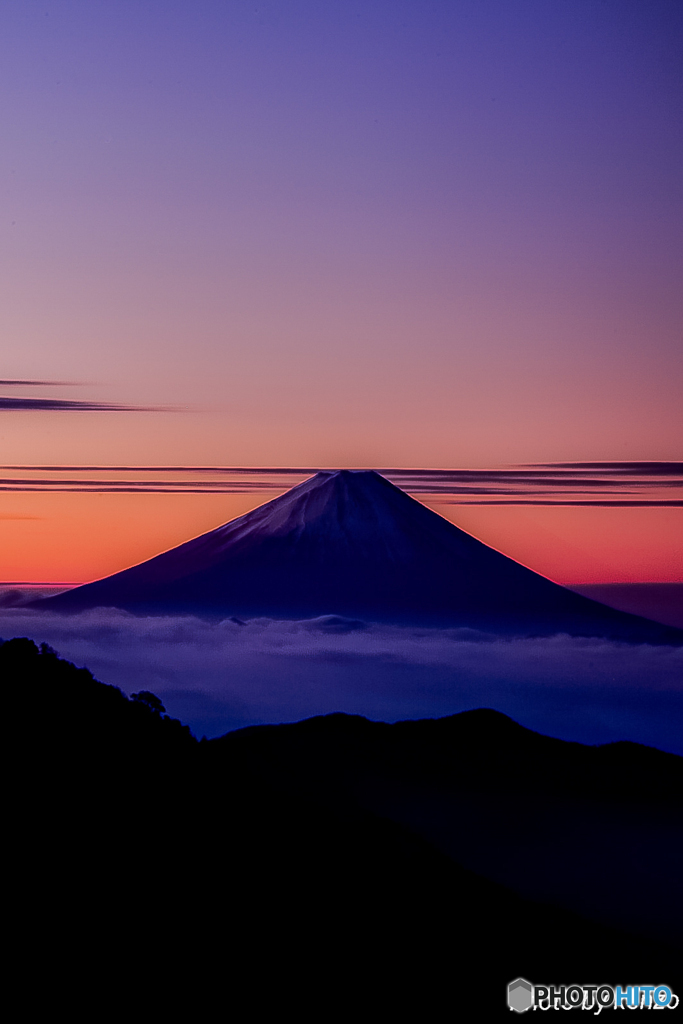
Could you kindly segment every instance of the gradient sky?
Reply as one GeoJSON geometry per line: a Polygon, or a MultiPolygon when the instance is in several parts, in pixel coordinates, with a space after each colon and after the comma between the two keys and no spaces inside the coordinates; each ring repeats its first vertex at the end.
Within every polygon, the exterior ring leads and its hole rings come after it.
{"type": "MultiPolygon", "coordinates": [[[[681,71],[683,8],[676,0],[509,0],[271,2],[6,0],[0,11],[0,92],[2,96],[1,375],[6,380],[67,382],[57,386],[8,386],[0,395],[161,409],[147,412],[0,407],[2,462],[20,465],[146,465],[480,467],[540,462],[678,459],[683,431],[681,71]]],[[[218,524],[264,500],[262,495],[143,495],[11,493],[0,500],[1,580],[84,580],[122,567],[218,524]]],[[[683,579],[682,508],[466,508],[429,502],[472,533],[559,581],[683,579]]]]}

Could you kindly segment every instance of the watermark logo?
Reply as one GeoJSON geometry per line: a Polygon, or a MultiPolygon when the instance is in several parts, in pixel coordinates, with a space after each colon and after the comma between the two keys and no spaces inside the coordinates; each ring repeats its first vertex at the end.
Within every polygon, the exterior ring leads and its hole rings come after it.
{"type": "Polygon", "coordinates": [[[519,1014],[528,1010],[579,1009],[591,1011],[597,1016],[604,1009],[675,1009],[679,1004],[679,998],[668,985],[577,985],[536,985],[523,978],[517,978],[508,985],[508,1007],[519,1014]]]}
{"type": "Polygon", "coordinates": [[[508,1004],[510,1008],[518,1012],[524,1012],[530,1008],[534,1002],[534,987],[524,979],[520,978],[508,984],[508,1004]]]}

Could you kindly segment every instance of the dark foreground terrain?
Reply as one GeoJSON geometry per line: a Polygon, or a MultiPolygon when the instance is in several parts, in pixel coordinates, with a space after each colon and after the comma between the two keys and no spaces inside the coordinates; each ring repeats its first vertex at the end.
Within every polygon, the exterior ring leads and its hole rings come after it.
{"type": "Polygon", "coordinates": [[[324,1020],[338,1016],[441,1020],[446,1005],[449,1019],[477,1020],[506,1013],[506,984],[519,975],[538,983],[668,984],[680,993],[683,905],[680,891],[682,759],[630,743],[592,748],[542,737],[487,709],[441,719],[387,725],[338,714],[290,725],[249,728],[200,744],[147,692],[130,699],[25,638],[0,645],[9,747],[10,930],[26,1018],[41,1000],[94,1020],[126,1008],[155,1016],[168,1007],[201,1020],[227,1016],[246,1021],[288,1009],[307,1019],[324,1020]]]}

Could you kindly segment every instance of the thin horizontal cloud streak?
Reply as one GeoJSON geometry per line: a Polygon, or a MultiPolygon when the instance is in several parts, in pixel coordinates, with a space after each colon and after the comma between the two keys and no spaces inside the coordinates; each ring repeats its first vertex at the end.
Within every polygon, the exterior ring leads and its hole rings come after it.
{"type": "MultiPolygon", "coordinates": [[[[622,507],[680,507],[683,502],[683,463],[586,463],[574,471],[561,466],[547,467],[444,470],[399,468],[379,470],[387,478],[413,495],[444,504],[549,505],[622,507]]],[[[42,466],[9,465],[1,467],[8,475],[0,479],[0,491],[48,492],[229,494],[246,493],[273,495],[321,470],[313,468],[273,467],[169,466],[42,466]],[[109,479],[87,477],[92,473],[107,474],[109,479]],[[139,479],[143,473],[150,479],[139,479]]]]}
{"type": "MultiPolygon", "coordinates": [[[[300,476],[305,477],[329,470],[322,468],[233,467],[184,465],[178,466],[156,465],[152,466],[138,465],[110,465],[0,465],[0,470],[47,472],[100,472],[197,473],[258,475],[279,476],[300,476]]],[[[378,470],[385,475],[391,471],[378,470]]]]}
{"type": "MultiPolygon", "coordinates": [[[[113,471],[122,472],[190,472],[281,475],[285,476],[302,475],[309,476],[319,472],[333,472],[340,467],[262,467],[186,465],[47,465],[9,464],[0,466],[2,470],[73,472],[113,471]]],[[[547,468],[547,464],[541,464],[539,468],[453,469],[378,468],[377,472],[389,478],[426,478],[430,480],[499,479],[511,479],[528,480],[553,478],[560,481],[582,479],[568,473],[562,476],[557,476],[557,470],[562,468],[563,464],[559,464],[552,471],[547,468]]],[[[623,476],[646,474],[655,477],[673,475],[683,476],[683,463],[679,462],[653,463],[590,463],[580,464],[581,468],[590,470],[593,466],[596,472],[612,471],[623,476]]]]}
{"type": "MultiPolygon", "coordinates": [[[[102,487],[121,486],[134,486],[142,488],[146,487],[149,482],[149,487],[172,487],[181,489],[195,486],[193,482],[177,481],[170,482],[158,481],[127,481],[95,480],[86,482],[95,489],[102,487]]],[[[49,479],[24,479],[0,478],[0,486],[16,485],[20,487],[27,486],[45,488],[52,488],[52,486],[76,486],[81,487],[86,481],[78,479],[53,480],[49,479]]],[[[242,488],[250,489],[253,485],[255,489],[263,488],[272,489],[273,485],[269,483],[257,483],[250,485],[240,484],[242,488]]],[[[227,487],[231,486],[229,482],[216,482],[215,487],[227,487]]],[[[209,488],[213,486],[212,482],[207,482],[203,485],[209,488]]]]}
{"type": "Polygon", "coordinates": [[[594,462],[592,463],[573,463],[541,464],[542,466],[571,471],[578,469],[585,469],[597,472],[605,472],[626,473],[633,475],[641,473],[651,475],[683,474],[683,462],[594,462]]]}
{"type": "Polygon", "coordinates": [[[251,488],[208,488],[190,487],[186,488],[153,486],[149,487],[131,485],[118,487],[114,486],[101,486],[94,488],[82,486],[60,487],[23,487],[0,486],[0,492],[43,493],[129,493],[192,494],[236,494],[253,493],[251,488]]]}
{"type": "Polygon", "coordinates": [[[136,406],[102,402],[60,399],[33,398],[0,396],[0,411],[13,412],[40,411],[88,411],[119,412],[173,412],[182,411],[177,407],[151,406],[136,406]]]}
{"type": "MultiPolygon", "coordinates": [[[[91,487],[75,485],[69,486],[16,486],[0,485],[0,492],[43,493],[127,493],[170,494],[240,494],[255,493],[255,488],[218,486],[212,487],[198,487],[190,485],[161,486],[157,485],[144,486],[131,484],[118,486],[99,485],[91,487]]],[[[482,492],[474,492],[472,497],[461,500],[442,500],[440,504],[466,505],[549,505],[607,507],[683,507],[683,499],[609,500],[596,499],[592,500],[550,499],[545,500],[533,498],[517,499],[476,499],[475,495],[482,492]]],[[[275,492],[275,488],[266,485],[262,490],[268,493],[275,492]]]]}
{"type": "Polygon", "coordinates": [[[40,380],[18,379],[0,379],[0,386],[4,387],[19,386],[41,387],[50,386],[70,387],[75,386],[80,386],[82,382],[66,381],[54,381],[40,380]]]}

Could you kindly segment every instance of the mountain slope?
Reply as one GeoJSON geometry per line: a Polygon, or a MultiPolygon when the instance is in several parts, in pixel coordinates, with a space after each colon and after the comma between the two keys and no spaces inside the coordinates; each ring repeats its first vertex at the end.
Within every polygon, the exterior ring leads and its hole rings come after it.
{"type": "MultiPolygon", "coordinates": [[[[196,742],[149,691],[130,699],[26,638],[0,644],[0,669],[7,711],[7,897],[13,960],[27,1003],[64,992],[88,1020],[95,1001],[129,1013],[131,1005],[175,1010],[188,1000],[187,1019],[210,1014],[211,1001],[246,998],[259,1009],[266,995],[305,1020],[336,1019],[338,1008],[368,1006],[398,1019],[439,1020],[456,996],[459,1020],[509,1019],[505,998],[508,981],[520,975],[534,982],[614,982],[638,976],[675,986],[681,954],[667,928],[668,917],[681,924],[675,890],[679,870],[628,873],[628,851],[638,854],[645,836],[652,846],[680,809],[681,759],[629,743],[593,749],[533,734],[493,711],[479,710],[450,718],[387,725],[342,715],[243,730],[206,743],[196,742]],[[545,833],[548,810],[574,800],[564,833],[577,832],[579,803],[593,801],[599,820],[614,806],[620,816],[620,849],[608,881],[623,911],[640,919],[652,902],[653,919],[611,923],[612,913],[577,913],[564,884],[543,903],[524,895],[524,878],[514,877],[509,888],[495,880],[496,864],[484,860],[487,831],[472,868],[459,862],[473,850],[452,844],[473,822],[433,796],[470,800],[504,832],[499,860],[523,840],[530,817],[535,846],[545,833]]],[[[579,833],[583,857],[571,869],[594,883],[601,868],[603,826],[579,833]]],[[[546,875],[563,875],[565,835],[550,834],[543,858],[546,875]]]]}
{"type": "Polygon", "coordinates": [[[40,607],[69,612],[97,606],[113,606],[139,613],[165,614],[172,613],[299,618],[330,614],[424,625],[464,626],[510,634],[547,634],[557,632],[604,636],[635,642],[681,643],[683,632],[629,614],[618,612],[559,586],[483,544],[406,494],[373,471],[323,472],[246,515],[130,569],[38,603],[40,607]]]}
{"type": "Polygon", "coordinates": [[[447,717],[385,724],[357,716],[334,714],[280,726],[253,726],[210,741],[218,764],[221,756],[249,766],[269,783],[289,792],[306,793],[324,806],[358,806],[408,827],[467,868],[509,887],[523,897],[546,901],[610,925],[680,944],[683,940],[683,890],[679,869],[683,840],[683,758],[634,743],[620,742],[595,747],[542,736],[491,709],[478,709],[447,717]],[[624,901],[623,892],[630,887],[640,895],[637,901],[624,901]],[[633,830],[633,820],[649,819],[648,830],[633,830]]]}

